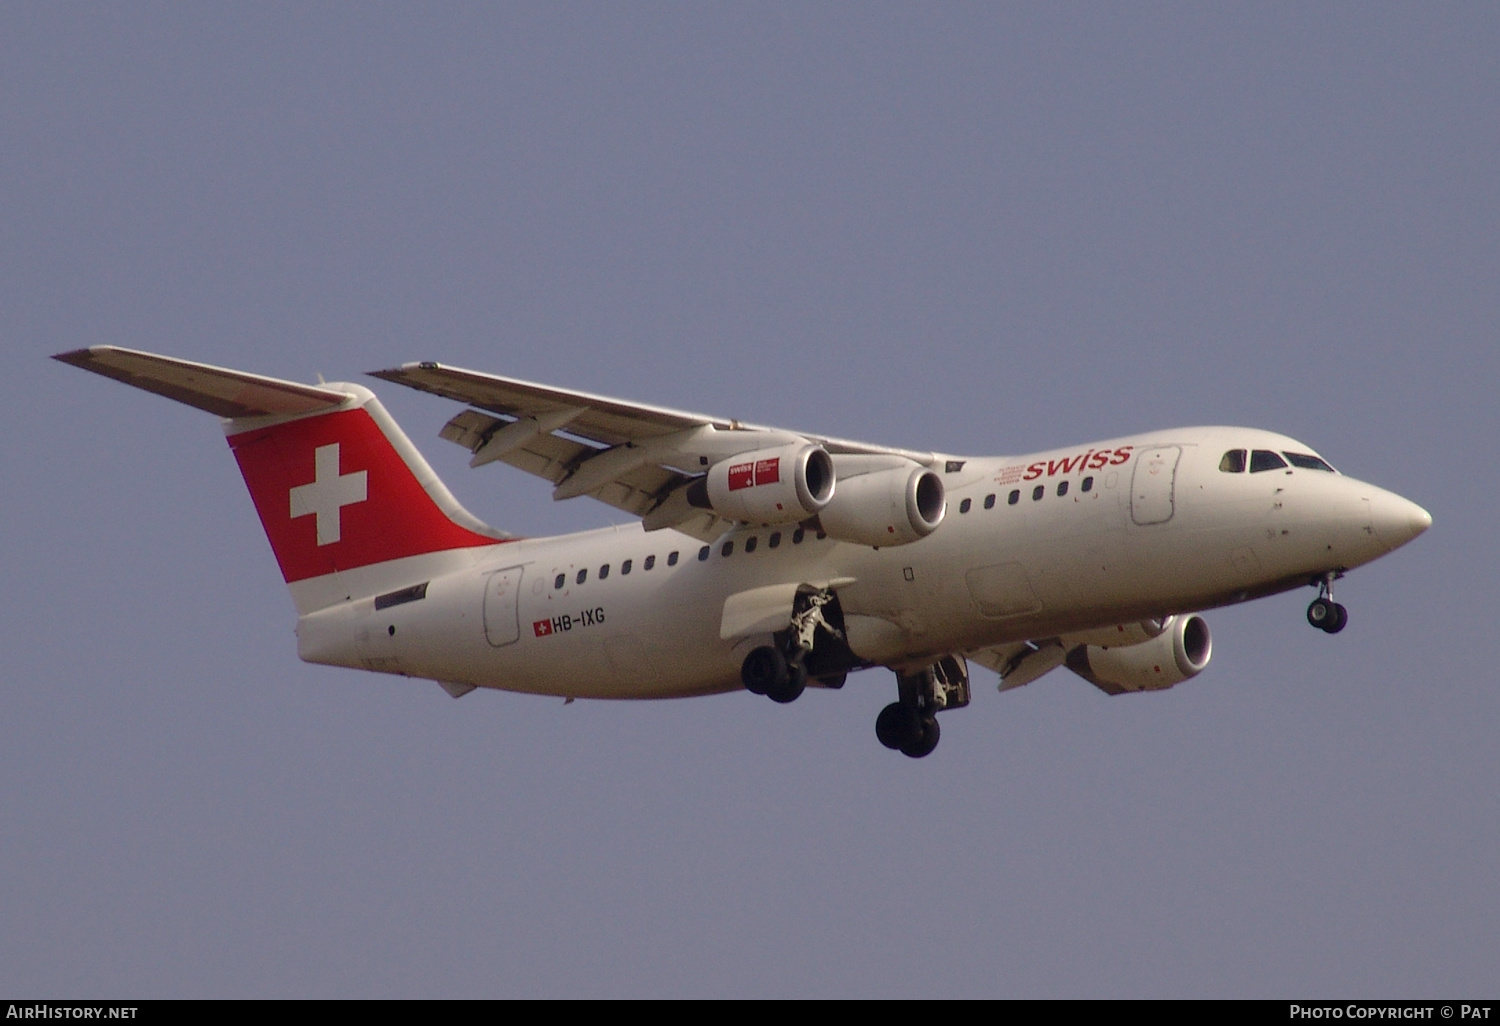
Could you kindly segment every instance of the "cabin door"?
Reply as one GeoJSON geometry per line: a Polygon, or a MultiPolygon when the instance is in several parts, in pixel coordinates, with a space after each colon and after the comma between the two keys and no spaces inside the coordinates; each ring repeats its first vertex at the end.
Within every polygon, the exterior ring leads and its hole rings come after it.
{"type": "Polygon", "coordinates": [[[516,642],[519,638],[518,604],[523,568],[518,566],[499,570],[490,574],[486,581],[483,605],[483,614],[486,638],[492,647],[501,647],[516,642]]]}
{"type": "Polygon", "coordinates": [[[1180,447],[1168,446],[1144,450],[1138,455],[1133,476],[1131,499],[1131,517],[1135,524],[1144,526],[1164,523],[1170,520],[1174,513],[1175,472],[1181,455],[1180,447]]]}

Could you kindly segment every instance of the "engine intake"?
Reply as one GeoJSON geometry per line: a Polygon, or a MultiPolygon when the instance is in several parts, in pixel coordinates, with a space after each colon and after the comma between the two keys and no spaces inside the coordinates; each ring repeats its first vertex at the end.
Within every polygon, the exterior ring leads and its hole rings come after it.
{"type": "Polygon", "coordinates": [[[839,479],[837,492],[820,514],[820,522],[827,535],[840,540],[879,547],[909,544],[929,535],[941,524],[946,511],[945,489],[940,476],[920,465],[908,462],[900,466],[839,479]]]}
{"type": "Polygon", "coordinates": [[[832,459],[820,445],[806,443],[793,444],[745,453],[713,464],[703,482],[703,488],[689,490],[689,503],[705,506],[723,517],[744,522],[769,524],[797,522],[818,514],[827,507],[834,494],[835,474],[832,459]]]}
{"type": "Polygon", "coordinates": [[[1171,617],[1164,631],[1150,640],[1126,646],[1106,648],[1090,644],[1077,645],[1067,653],[1065,664],[1072,671],[1109,694],[1166,689],[1195,676],[1207,666],[1211,657],[1211,636],[1206,622],[1198,615],[1171,617]]]}

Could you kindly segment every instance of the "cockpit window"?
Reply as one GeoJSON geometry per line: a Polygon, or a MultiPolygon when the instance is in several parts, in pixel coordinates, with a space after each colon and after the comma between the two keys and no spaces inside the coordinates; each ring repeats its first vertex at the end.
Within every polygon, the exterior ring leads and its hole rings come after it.
{"type": "Polygon", "coordinates": [[[1250,472],[1255,473],[1284,468],[1286,463],[1277,453],[1266,450],[1254,450],[1251,455],[1250,472]]]}
{"type": "Polygon", "coordinates": [[[1228,473],[1243,473],[1246,468],[1246,450],[1238,449],[1226,452],[1221,459],[1219,466],[1220,471],[1228,473]]]}
{"type": "Polygon", "coordinates": [[[1334,472],[1332,467],[1315,455],[1286,452],[1282,454],[1293,467],[1301,469],[1319,470],[1329,472],[1334,472]]]}

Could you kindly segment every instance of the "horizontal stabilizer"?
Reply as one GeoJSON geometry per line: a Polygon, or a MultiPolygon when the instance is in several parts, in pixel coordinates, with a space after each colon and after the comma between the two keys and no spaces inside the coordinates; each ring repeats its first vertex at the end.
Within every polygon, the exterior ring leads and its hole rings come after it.
{"type": "Polygon", "coordinates": [[[109,346],[98,346],[55,355],[55,359],[226,418],[239,418],[273,414],[297,414],[338,407],[349,399],[344,392],[256,375],[175,358],[109,346]]]}

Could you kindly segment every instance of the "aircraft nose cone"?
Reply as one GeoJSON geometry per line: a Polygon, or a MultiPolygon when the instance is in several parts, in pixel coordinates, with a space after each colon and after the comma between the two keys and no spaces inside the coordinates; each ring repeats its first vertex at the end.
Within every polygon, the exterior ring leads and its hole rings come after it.
{"type": "Polygon", "coordinates": [[[1414,503],[1409,503],[1410,511],[1409,528],[1413,538],[1424,532],[1431,526],[1433,521],[1429,512],[1414,503]]]}
{"type": "Polygon", "coordinates": [[[1372,499],[1371,506],[1372,527],[1379,538],[1392,549],[1405,544],[1427,530],[1432,525],[1432,517],[1424,508],[1399,496],[1389,493],[1383,493],[1372,499]]]}

